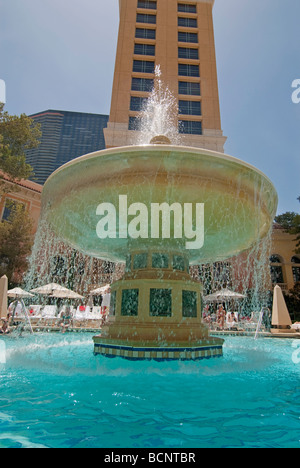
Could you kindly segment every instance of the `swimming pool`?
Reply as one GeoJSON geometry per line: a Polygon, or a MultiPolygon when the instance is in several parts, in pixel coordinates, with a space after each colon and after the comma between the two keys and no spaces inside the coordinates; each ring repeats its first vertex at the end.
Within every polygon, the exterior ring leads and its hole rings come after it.
{"type": "Polygon", "coordinates": [[[20,338],[6,337],[0,339],[0,426],[0,448],[15,447],[90,448],[94,447],[135,448],[268,447],[300,447],[300,353],[292,340],[234,337],[226,338],[223,359],[195,362],[129,362],[120,358],[110,359],[93,355],[92,334],[79,333],[37,335],[20,338]]]}

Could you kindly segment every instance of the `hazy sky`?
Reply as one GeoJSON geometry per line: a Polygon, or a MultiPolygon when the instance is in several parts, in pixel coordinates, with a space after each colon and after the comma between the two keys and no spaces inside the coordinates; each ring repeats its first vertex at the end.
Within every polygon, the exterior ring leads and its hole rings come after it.
{"type": "MultiPolygon", "coordinates": [[[[216,45],[222,124],[224,133],[228,138],[224,152],[242,159],[262,170],[273,182],[279,194],[278,214],[287,211],[300,211],[300,205],[297,199],[300,193],[300,105],[292,102],[292,82],[300,77],[300,0],[215,0],[214,13],[216,45]]],[[[13,114],[31,114],[48,109],[54,109],[109,114],[119,17],[118,0],[0,0],[0,78],[6,81],[7,101],[6,110],[13,114]]]]}

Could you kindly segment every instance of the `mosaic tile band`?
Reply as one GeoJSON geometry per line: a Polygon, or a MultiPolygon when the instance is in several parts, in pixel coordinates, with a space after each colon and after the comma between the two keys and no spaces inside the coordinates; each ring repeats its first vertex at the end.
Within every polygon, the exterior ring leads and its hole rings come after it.
{"type": "Polygon", "coordinates": [[[137,348],[129,346],[108,345],[101,343],[95,343],[94,350],[94,354],[97,355],[97,354],[112,358],[119,357],[130,360],[155,360],[159,361],[172,360],[179,360],[183,361],[188,360],[198,360],[219,357],[223,356],[222,346],[212,346],[184,348],[176,347],[158,348],[151,347],[137,348]]]}

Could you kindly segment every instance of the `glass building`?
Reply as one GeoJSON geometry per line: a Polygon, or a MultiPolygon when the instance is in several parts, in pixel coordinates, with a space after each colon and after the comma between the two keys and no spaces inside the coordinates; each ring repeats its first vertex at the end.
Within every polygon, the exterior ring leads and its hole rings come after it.
{"type": "Polygon", "coordinates": [[[38,148],[26,151],[26,158],[28,163],[33,167],[35,175],[34,180],[40,184],[44,184],[48,177],[58,168],[69,161],[83,155],[96,151],[105,149],[105,144],[103,130],[107,125],[108,119],[107,115],[52,110],[48,110],[29,116],[41,125],[42,136],[41,143],[38,148]]]}

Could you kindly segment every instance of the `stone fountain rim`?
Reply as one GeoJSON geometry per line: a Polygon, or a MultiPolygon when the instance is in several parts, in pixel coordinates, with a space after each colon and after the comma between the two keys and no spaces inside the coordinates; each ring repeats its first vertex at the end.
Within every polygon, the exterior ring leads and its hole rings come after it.
{"type": "Polygon", "coordinates": [[[64,170],[68,167],[84,161],[99,157],[99,154],[103,155],[115,154],[119,152],[126,153],[131,153],[144,148],[148,151],[159,152],[163,151],[165,152],[190,153],[210,156],[217,159],[220,159],[241,165],[257,173],[270,183],[276,193],[277,193],[276,189],[272,181],[260,170],[253,165],[233,156],[223,153],[203,148],[190,147],[190,146],[159,144],[147,144],[145,145],[132,145],[116,147],[97,151],[83,155],[72,160],[60,167],[54,172],[49,177],[45,182],[44,187],[54,177],[60,172],[64,170]]]}

